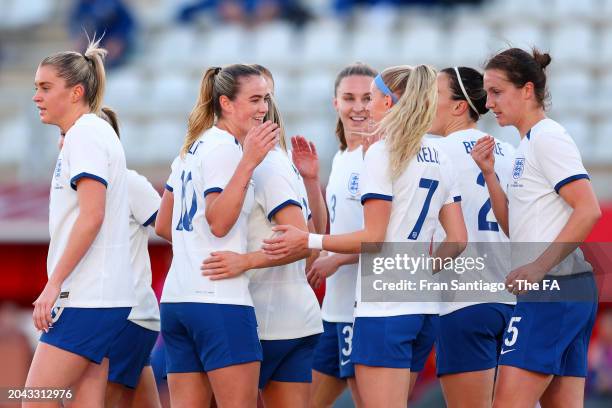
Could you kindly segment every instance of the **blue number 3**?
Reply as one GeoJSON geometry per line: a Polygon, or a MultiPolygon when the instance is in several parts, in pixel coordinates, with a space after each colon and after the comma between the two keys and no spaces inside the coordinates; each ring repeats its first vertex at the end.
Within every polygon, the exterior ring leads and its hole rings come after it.
{"type": "Polygon", "coordinates": [[[414,227],[406,239],[412,240],[416,240],[418,237],[428,212],[431,202],[432,197],[439,184],[439,181],[425,178],[421,178],[419,183],[419,187],[428,189],[427,195],[422,209],[414,227]]]}

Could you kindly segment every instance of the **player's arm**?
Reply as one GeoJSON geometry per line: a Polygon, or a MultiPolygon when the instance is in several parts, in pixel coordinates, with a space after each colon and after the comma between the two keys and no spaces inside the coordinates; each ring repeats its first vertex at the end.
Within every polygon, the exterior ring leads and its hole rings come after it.
{"type": "Polygon", "coordinates": [[[490,136],[485,136],[478,140],[471,153],[472,157],[482,172],[489,193],[492,209],[498,223],[506,235],[509,236],[508,215],[508,204],[507,197],[495,173],[494,164],[494,153],[495,139],[490,136]]]}
{"type": "Polygon", "coordinates": [[[52,323],[51,316],[51,309],[60,293],[62,284],[81,260],[95,239],[103,223],[105,215],[106,193],[106,186],[99,181],[84,177],[76,181],[77,194],[79,213],[72,228],[65,248],[42,293],[34,303],[35,308],[33,316],[35,326],[40,330],[47,330],[52,323]]]}
{"type": "MultiPolygon", "coordinates": [[[[361,247],[362,243],[371,242],[383,242],[385,237],[388,224],[390,219],[391,209],[391,202],[384,199],[376,199],[372,198],[364,201],[364,229],[350,233],[335,235],[324,235],[322,241],[322,246],[324,250],[338,253],[351,254],[357,254],[361,252],[361,247]]],[[[308,242],[309,234],[287,225],[278,225],[273,230],[283,232],[280,236],[264,240],[263,248],[266,254],[275,257],[285,256],[290,253],[300,249],[308,248],[308,242]]]]}
{"type": "MultiPolygon", "coordinates": [[[[239,217],[254,169],[263,160],[265,156],[275,145],[278,139],[279,131],[278,126],[270,121],[251,129],[245,138],[243,146],[243,154],[236,166],[233,175],[222,190],[218,192],[212,192],[206,195],[206,203],[205,216],[211,231],[217,237],[224,237],[231,229],[239,217]]],[[[220,166],[227,166],[222,157],[210,157],[211,160],[221,161],[220,166]]],[[[234,155],[228,158],[230,163],[236,159],[234,155]]]]}
{"type": "MultiPolygon", "coordinates": [[[[456,257],[464,251],[467,245],[467,241],[468,237],[460,202],[455,202],[444,205],[441,209],[439,215],[439,220],[445,232],[446,236],[444,240],[438,247],[432,257],[443,259],[456,257]]],[[[439,272],[441,264],[434,262],[434,272],[439,272]]]]}
{"type": "Polygon", "coordinates": [[[567,222],[555,239],[535,261],[513,270],[507,277],[505,283],[514,294],[522,293],[518,290],[517,280],[533,283],[541,281],[548,272],[562,261],[578,247],[586,238],[601,216],[601,211],[590,182],[584,178],[565,185],[559,191],[559,195],[574,209],[567,222]]]}
{"type": "Polygon", "coordinates": [[[543,175],[551,184],[559,196],[573,209],[567,221],[555,239],[535,261],[515,269],[508,276],[505,282],[508,286],[512,285],[512,291],[519,292],[515,281],[522,280],[532,283],[541,281],[547,273],[561,262],[583,242],[601,216],[601,211],[587,174],[582,164],[579,151],[571,139],[567,138],[558,138],[553,135],[543,133],[532,141],[532,147],[538,160],[538,165],[543,175]]]}
{"type": "Polygon", "coordinates": [[[310,268],[307,268],[307,279],[310,285],[314,288],[318,288],[323,281],[337,272],[340,267],[344,265],[357,264],[359,261],[359,254],[333,254],[329,255],[325,254],[320,254],[322,255],[315,259],[310,268]]]}
{"type": "Polygon", "coordinates": [[[172,214],[174,203],[173,193],[167,189],[165,189],[161,200],[160,207],[158,211],[156,219],[154,223],[155,229],[156,234],[169,242],[172,242],[172,214]]]}
{"type": "MultiPolygon", "coordinates": [[[[229,251],[220,251],[211,253],[211,256],[204,261],[201,267],[203,275],[207,276],[212,280],[226,279],[240,275],[248,270],[266,268],[288,264],[308,257],[311,251],[306,248],[276,259],[271,259],[265,254],[261,250],[244,254],[239,254],[229,251]]],[[[283,208],[274,214],[273,218],[275,222],[290,225],[306,233],[307,229],[306,223],[303,216],[301,208],[295,205],[288,205],[283,208]]]]}

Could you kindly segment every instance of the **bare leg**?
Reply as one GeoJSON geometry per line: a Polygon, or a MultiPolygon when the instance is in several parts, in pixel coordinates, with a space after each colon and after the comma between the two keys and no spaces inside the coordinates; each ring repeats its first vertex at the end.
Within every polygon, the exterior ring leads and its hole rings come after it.
{"type": "Polygon", "coordinates": [[[440,379],[445,398],[446,403],[449,408],[488,408],[492,406],[494,384],[495,368],[485,370],[443,375],[440,379]]]}
{"type": "MultiPolygon", "coordinates": [[[[74,386],[89,366],[90,361],[83,357],[42,342],[38,343],[28,374],[25,387],[38,387],[66,389],[74,386]]],[[[22,408],[60,407],[59,401],[50,401],[45,403],[37,402],[23,402],[22,408]]]]}
{"type": "Polygon", "coordinates": [[[218,405],[224,408],[230,408],[234,407],[239,408],[256,406],[258,393],[258,384],[260,365],[260,361],[234,365],[210,371],[207,374],[218,405]]]}
{"type": "Polygon", "coordinates": [[[543,408],[565,407],[570,408],[582,408],[584,405],[584,398],[585,378],[579,377],[574,377],[565,376],[561,377],[554,377],[550,384],[540,399],[540,402],[543,408]]]}
{"type": "Polygon", "coordinates": [[[299,408],[307,408],[308,406],[310,383],[286,382],[270,381],[262,391],[262,396],[265,408],[282,408],[286,407],[299,408]]]}
{"type": "Polygon", "coordinates": [[[346,387],[346,381],[333,376],[328,375],[312,369],[312,383],[310,389],[310,408],[328,408],[333,406],[333,404],[346,387]]]}
{"type": "Polygon", "coordinates": [[[365,408],[371,408],[384,407],[393,408],[405,408],[407,403],[410,384],[410,369],[404,369],[366,366],[359,364],[355,364],[356,378],[360,395],[365,408]]]}
{"type": "Polygon", "coordinates": [[[499,368],[498,378],[495,387],[495,391],[493,405],[494,408],[533,408],[536,404],[552,380],[552,375],[541,374],[511,366],[500,365],[499,368]]]}
{"type": "Polygon", "coordinates": [[[172,408],[210,407],[212,392],[208,377],[204,372],[193,372],[191,373],[168,373],[168,383],[170,394],[170,404],[172,408]]]}

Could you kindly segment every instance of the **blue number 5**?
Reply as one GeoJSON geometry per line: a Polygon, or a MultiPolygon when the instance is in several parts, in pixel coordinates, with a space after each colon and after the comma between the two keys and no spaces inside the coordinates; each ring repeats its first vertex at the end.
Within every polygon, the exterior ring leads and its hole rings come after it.
{"type": "Polygon", "coordinates": [[[421,178],[419,183],[419,187],[429,189],[422,209],[420,213],[416,223],[414,227],[406,239],[412,240],[416,240],[418,237],[428,212],[430,205],[432,197],[439,184],[439,181],[425,178],[421,178]]]}

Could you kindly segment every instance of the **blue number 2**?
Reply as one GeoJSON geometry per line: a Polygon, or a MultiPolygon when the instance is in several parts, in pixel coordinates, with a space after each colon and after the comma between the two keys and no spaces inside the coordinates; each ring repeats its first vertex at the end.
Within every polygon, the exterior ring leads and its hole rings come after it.
{"type": "MultiPolygon", "coordinates": [[[[497,222],[491,222],[486,219],[488,214],[491,210],[491,202],[489,197],[480,209],[478,215],[478,227],[479,231],[499,231],[499,226],[497,222]]],[[[477,178],[477,184],[484,187],[485,185],[485,180],[483,175],[481,171],[477,178]]]]}
{"type": "Polygon", "coordinates": [[[183,171],[181,175],[182,188],[181,189],[181,216],[176,227],[176,230],[181,231],[192,231],[193,229],[192,221],[197,210],[197,198],[195,192],[196,191],[192,191],[192,199],[191,205],[189,209],[187,209],[186,190],[188,183],[192,180],[192,176],[190,171],[185,178],[185,171],[183,171]]]}
{"type": "Polygon", "coordinates": [[[421,211],[414,227],[406,239],[412,240],[416,240],[418,237],[428,212],[430,205],[432,197],[439,184],[439,181],[425,178],[421,178],[419,183],[419,187],[428,189],[427,195],[421,211]]]}

